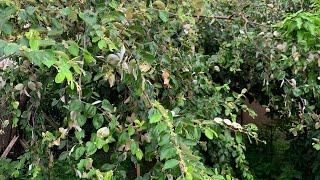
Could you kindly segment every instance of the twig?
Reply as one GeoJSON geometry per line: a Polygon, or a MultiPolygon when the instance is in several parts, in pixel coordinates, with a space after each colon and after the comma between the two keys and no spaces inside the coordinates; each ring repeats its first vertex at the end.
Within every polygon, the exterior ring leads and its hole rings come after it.
{"type": "MultiPolygon", "coordinates": [[[[236,19],[236,14],[231,14],[233,15],[225,16],[213,15],[213,16],[197,15],[198,16],[194,15],[193,17],[200,18],[207,18],[223,20],[232,20],[236,19]]],[[[245,22],[245,29],[248,29],[247,28],[247,24],[263,26],[265,26],[265,25],[255,22],[253,22],[249,21],[247,17],[246,18],[244,13],[240,13],[238,14],[245,22]]],[[[171,12],[167,12],[170,14],[168,15],[174,16],[178,16],[180,15],[171,12]]],[[[154,8],[154,10],[161,11],[162,11],[162,10],[154,8]]],[[[246,31],[248,30],[246,30],[244,30],[246,31]]]]}
{"type": "Polygon", "coordinates": [[[56,123],[54,121],[50,116],[43,112],[42,114],[47,122],[53,127],[56,129],[60,128],[58,127],[60,126],[56,123]]]}
{"type": "MultiPolygon", "coordinates": [[[[228,20],[233,20],[234,18],[234,14],[227,16],[209,16],[199,15],[195,15],[192,17],[209,18],[219,19],[228,20]]],[[[168,12],[169,15],[174,16],[178,16],[180,15],[170,12],[168,12]]],[[[154,10],[159,11],[164,11],[159,9],[154,8],[153,8],[154,10]]]]}
{"type": "MultiPolygon", "coordinates": [[[[82,81],[81,83],[82,79],[82,73],[81,73],[78,80],[78,85],[77,89],[79,94],[79,99],[81,102],[82,96],[82,90],[81,88],[82,84],[81,86],[82,81]]],[[[83,34],[83,47],[84,49],[88,48],[86,46],[86,40],[87,42],[86,36],[87,35],[83,34]]],[[[84,62],[84,58],[82,54],[81,56],[81,57],[80,61],[82,62],[80,65],[81,69],[83,69],[84,62]]]]}
{"type": "Polygon", "coordinates": [[[136,164],[136,171],[137,177],[140,177],[141,175],[140,165],[138,164],[136,164]]]}
{"type": "Polygon", "coordinates": [[[19,137],[20,136],[14,136],[7,147],[3,153],[2,152],[1,158],[3,158],[7,157],[7,156],[16,142],[19,137]]]}
{"type": "Polygon", "coordinates": [[[0,58],[0,62],[1,61],[8,58],[12,57],[12,56],[16,54],[14,53],[11,54],[0,58]]]}
{"type": "Polygon", "coordinates": [[[23,139],[19,139],[19,141],[21,145],[25,150],[28,149],[28,145],[26,141],[23,139]]]}
{"type": "Polygon", "coordinates": [[[149,106],[151,106],[152,108],[153,104],[148,95],[144,90],[143,93],[143,94],[146,98],[149,104],[149,106]]]}
{"type": "MultiPolygon", "coordinates": [[[[212,18],[216,19],[229,20],[233,20],[234,18],[234,14],[227,16],[212,16],[212,18]]],[[[207,17],[205,16],[199,16],[202,17],[207,17]]]]}
{"type": "Polygon", "coordinates": [[[244,26],[245,34],[248,35],[247,26],[247,25],[249,21],[245,15],[244,13],[243,15],[242,11],[240,14],[239,12],[239,16],[243,19],[245,23],[244,26]]]}

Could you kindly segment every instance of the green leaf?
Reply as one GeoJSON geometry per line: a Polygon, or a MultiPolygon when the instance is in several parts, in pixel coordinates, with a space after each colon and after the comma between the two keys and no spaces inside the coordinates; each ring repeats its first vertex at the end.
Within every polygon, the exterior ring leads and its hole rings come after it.
{"type": "MultiPolygon", "coordinates": [[[[97,171],[96,169],[92,168],[91,168],[87,174],[86,178],[91,179],[95,179],[93,177],[96,175],[97,171]]],[[[99,171],[98,170],[98,172],[99,172],[99,171]]]]}
{"type": "Polygon", "coordinates": [[[161,146],[163,146],[169,143],[170,141],[170,135],[168,134],[166,134],[162,136],[160,141],[158,145],[161,146]]]}
{"type": "Polygon", "coordinates": [[[99,41],[101,38],[102,37],[97,36],[93,38],[92,37],[92,42],[94,42],[94,43],[99,41]]]}
{"type": "Polygon", "coordinates": [[[294,88],[293,90],[293,94],[295,97],[299,97],[302,93],[302,91],[298,88],[294,88]]]}
{"type": "Polygon", "coordinates": [[[26,52],[26,55],[31,62],[36,65],[41,66],[41,64],[43,64],[47,66],[49,68],[54,64],[55,64],[57,60],[53,51],[51,50],[38,50],[34,51],[26,52]]]}
{"type": "Polygon", "coordinates": [[[153,108],[149,110],[148,115],[149,113],[148,119],[149,117],[149,122],[151,123],[155,123],[160,121],[162,119],[162,115],[159,110],[158,110],[154,108],[153,108]]]}
{"type": "Polygon", "coordinates": [[[167,126],[164,122],[161,122],[157,124],[154,130],[156,131],[154,132],[157,132],[159,134],[169,128],[167,126]]]}
{"type": "Polygon", "coordinates": [[[218,136],[215,131],[211,130],[213,129],[205,128],[205,134],[208,139],[212,140],[214,136],[217,137],[218,137],[218,136]]]}
{"type": "Polygon", "coordinates": [[[101,149],[106,143],[106,141],[101,138],[97,137],[95,140],[95,144],[98,149],[101,149]]]}
{"type": "Polygon", "coordinates": [[[131,126],[133,125],[129,125],[128,128],[128,135],[131,136],[135,133],[135,129],[131,126]]]}
{"type": "Polygon", "coordinates": [[[63,72],[58,72],[56,76],[55,77],[55,82],[58,83],[62,83],[65,79],[66,76],[65,75],[63,72]]]}
{"type": "Polygon", "coordinates": [[[164,23],[168,22],[169,18],[169,13],[166,11],[159,11],[159,17],[164,23]]]}
{"type": "Polygon", "coordinates": [[[93,155],[97,150],[97,146],[96,148],[95,144],[90,141],[89,140],[86,144],[86,151],[88,156],[93,155]]]}
{"type": "Polygon", "coordinates": [[[93,126],[97,129],[98,129],[103,125],[104,119],[103,115],[99,114],[95,114],[97,115],[94,115],[93,120],[93,126]]]}
{"type": "MultiPolygon", "coordinates": [[[[79,65],[75,63],[71,63],[71,65],[73,69],[76,73],[80,75],[81,74],[82,74],[83,69],[81,69],[79,65]]],[[[83,76],[84,77],[84,81],[87,77],[87,75],[83,76]]]]}
{"type": "Polygon", "coordinates": [[[66,16],[70,14],[71,14],[72,11],[70,7],[65,7],[67,8],[63,8],[61,11],[61,14],[66,16]]]}
{"type": "Polygon", "coordinates": [[[8,35],[12,34],[13,30],[13,27],[11,23],[9,22],[7,22],[3,24],[1,28],[1,26],[0,24],[0,29],[1,29],[0,32],[2,31],[7,35],[8,35]]]}
{"type": "Polygon", "coordinates": [[[103,151],[107,153],[109,150],[109,145],[107,144],[106,143],[103,147],[103,151]]]}
{"type": "Polygon", "coordinates": [[[78,56],[79,54],[79,47],[77,43],[73,41],[70,41],[69,43],[68,50],[70,54],[74,56],[78,56]]]}
{"type": "Polygon", "coordinates": [[[30,38],[29,43],[31,50],[36,51],[34,50],[39,50],[40,42],[38,39],[31,39],[30,38]]]}
{"type": "Polygon", "coordinates": [[[94,106],[88,103],[86,105],[85,103],[84,114],[85,116],[90,118],[94,116],[96,114],[97,108],[94,106]]]}
{"type": "Polygon", "coordinates": [[[112,51],[117,49],[116,45],[108,38],[107,40],[106,38],[106,43],[108,46],[109,51],[111,51],[112,53],[112,51]]]}
{"type": "Polygon", "coordinates": [[[319,151],[320,149],[320,143],[317,143],[313,145],[313,149],[314,148],[319,151]]]}
{"type": "Polygon", "coordinates": [[[175,159],[169,159],[171,160],[167,160],[165,163],[163,168],[164,170],[171,169],[178,165],[179,163],[179,161],[175,159]]]}
{"type": "Polygon", "coordinates": [[[69,110],[72,111],[81,111],[83,103],[82,105],[82,102],[80,100],[76,99],[77,100],[72,100],[69,104],[69,110]]]}
{"type": "Polygon", "coordinates": [[[207,128],[206,127],[205,132],[206,137],[210,139],[211,141],[213,139],[213,135],[212,131],[211,131],[207,128]]]}
{"type": "Polygon", "coordinates": [[[54,40],[50,39],[46,39],[44,40],[39,40],[39,45],[40,47],[44,47],[56,45],[56,42],[54,40]]]}
{"type": "Polygon", "coordinates": [[[165,148],[167,147],[163,148],[160,152],[160,160],[168,159],[172,158],[177,155],[176,150],[176,149],[172,147],[170,148],[165,148]]]}
{"type": "Polygon", "coordinates": [[[43,64],[49,68],[53,65],[55,64],[56,60],[52,59],[46,59],[48,60],[44,59],[42,62],[43,64]]]}
{"type": "Polygon", "coordinates": [[[67,159],[69,152],[67,151],[63,152],[59,155],[58,161],[63,161],[67,159]]]}
{"type": "Polygon", "coordinates": [[[301,18],[297,18],[296,21],[298,30],[299,29],[301,29],[303,23],[301,18]]]}
{"type": "Polygon", "coordinates": [[[97,21],[97,14],[96,14],[91,11],[87,11],[83,13],[79,13],[79,17],[84,20],[87,24],[93,26],[97,21]]]}
{"type": "Polygon", "coordinates": [[[80,127],[83,126],[86,122],[87,118],[85,116],[81,115],[78,117],[77,118],[77,122],[80,127]]]}
{"type": "Polygon", "coordinates": [[[108,111],[111,112],[113,111],[113,107],[110,102],[106,99],[105,98],[102,102],[102,107],[103,109],[108,111]]]}
{"type": "Polygon", "coordinates": [[[77,160],[83,155],[86,150],[85,147],[81,147],[83,146],[79,147],[75,150],[75,159],[77,160]]]}
{"type": "Polygon", "coordinates": [[[105,172],[104,179],[105,180],[112,180],[113,172],[111,169],[110,172],[109,170],[106,174],[105,172]]]}
{"type": "Polygon", "coordinates": [[[93,160],[92,158],[89,158],[85,159],[81,159],[79,163],[77,165],[77,169],[82,170],[88,170],[92,168],[93,160]]]}
{"type": "Polygon", "coordinates": [[[17,122],[18,124],[19,120],[16,116],[15,118],[13,118],[12,122],[12,126],[15,127],[17,127],[17,122]]]}
{"type": "Polygon", "coordinates": [[[132,154],[136,154],[136,152],[138,148],[138,144],[134,141],[132,141],[130,147],[130,151],[131,149],[132,154]]]}
{"type": "Polygon", "coordinates": [[[144,51],[140,53],[143,59],[144,60],[148,61],[150,63],[154,62],[156,60],[155,56],[150,53],[149,53],[145,51],[144,51]]]}
{"type": "Polygon", "coordinates": [[[99,49],[104,49],[106,46],[107,48],[107,44],[106,40],[102,39],[98,42],[98,45],[99,49]]]}
{"type": "Polygon", "coordinates": [[[14,109],[18,109],[19,105],[19,102],[18,101],[15,101],[11,102],[11,104],[14,109]]]}
{"type": "Polygon", "coordinates": [[[20,48],[18,44],[14,43],[8,43],[5,47],[4,49],[4,53],[6,56],[11,55],[17,53],[18,53],[20,48]]]}
{"type": "Polygon", "coordinates": [[[143,151],[142,153],[141,149],[138,148],[136,152],[136,156],[138,160],[142,160],[143,156],[143,151]]]}
{"type": "Polygon", "coordinates": [[[240,132],[236,132],[236,142],[240,144],[241,142],[242,144],[242,134],[240,132]]]}
{"type": "Polygon", "coordinates": [[[85,50],[83,53],[84,58],[86,63],[90,64],[94,62],[95,62],[95,60],[89,52],[85,50]]]}
{"type": "Polygon", "coordinates": [[[82,140],[83,137],[84,139],[85,135],[85,131],[83,130],[79,131],[75,131],[75,135],[76,137],[79,141],[82,140]]]}
{"type": "Polygon", "coordinates": [[[64,69],[60,72],[64,73],[65,76],[68,82],[71,82],[73,80],[73,76],[71,71],[68,69],[64,69]]]}

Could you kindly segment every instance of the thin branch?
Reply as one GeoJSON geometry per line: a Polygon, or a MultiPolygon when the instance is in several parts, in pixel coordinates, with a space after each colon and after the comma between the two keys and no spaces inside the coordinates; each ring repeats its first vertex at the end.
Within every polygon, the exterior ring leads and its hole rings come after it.
{"type": "Polygon", "coordinates": [[[245,15],[246,14],[240,13],[239,12],[239,16],[243,19],[245,23],[244,26],[245,34],[248,35],[247,25],[249,21],[245,15]]]}
{"type": "Polygon", "coordinates": [[[55,123],[54,121],[50,116],[43,112],[42,114],[47,122],[53,127],[56,129],[60,128],[59,127],[59,124],[55,123]]]}
{"type": "Polygon", "coordinates": [[[14,53],[11,54],[0,58],[0,61],[4,60],[13,56],[14,55],[16,54],[14,53]]]}
{"type": "Polygon", "coordinates": [[[140,177],[141,175],[140,165],[138,164],[136,164],[136,171],[137,177],[140,177]]]}
{"type": "MultiPolygon", "coordinates": [[[[199,15],[193,15],[193,17],[200,18],[207,18],[223,20],[235,20],[236,18],[236,14],[231,14],[233,15],[225,16],[215,15],[211,16],[199,15]]],[[[265,25],[255,22],[251,22],[247,17],[246,18],[244,13],[239,13],[238,16],[242,18],[245,22],[245,31],[248,31],[246,30],[247,28],[247,24],[262,26],[266,26],[265,25]]],[[[179,15],[171,12],[167,12],[169,13],[169,15],[177,17],[179,15]]],[[[162,10],[154,8],[154,10],[161,11],[162,11],[162,10]]]]}
{"type": "MultiPolygon", "coordinates": [[[[82,80],[82,72],[79,77],[78,82],[77,90],[79,94],[78,97],[79,95],[79,99],[81,102],[82,96],[82,90],[81,88],[82,84],[81,86],[82,80]]],[[[86,46],[87,44],[86,45],[87,38],[86,40],[86,35],[84,32],[83,37],[83,47],[84,49],[88,48],[86,46]]],[[[80,60],[82,63],[81,62],[80,67],[83,71],[84,59],[83,54],[82,56],[81,54],[81,58],[80,60]]]]}
{"type": "Polygon", "coordinates": [[[14,136],[7,147],[3,153],[2,152],[1,158],[3,158],[7,157],[7,156],[16,142],[19,137],[20,136],[14,136]]]}
{"type": "Polygon", "coordinates": [[[29,148],[28,144],[27,143],[24,139],[19,139],[19,141],[21,145],[25,150],[29,148]]]}

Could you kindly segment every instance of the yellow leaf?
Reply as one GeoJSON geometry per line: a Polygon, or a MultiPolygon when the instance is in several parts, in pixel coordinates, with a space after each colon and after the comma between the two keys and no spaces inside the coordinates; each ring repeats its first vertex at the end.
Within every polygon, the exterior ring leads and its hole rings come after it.
{"type": "Polygon", "coordinates": [[[113,73],[108,76],[108,81],[110,85],[110,87],[113,87],[115,83],[115,75],[113,73]]]}
{"type": "Polygon", "coordinates": [[[139,66],[140,70],[143,72],[148,72],[151,68],[151,67],[148,63],[144,63],[140,65],[139,66]]]}
{"type": "Polygon", "coordinates": [[[133,17],[133,12],[131,8],[126,11],[125,16],[127,20],[131,20],[133,17]]]}
{"type": "Polygon", "coordinates": [[[158,0],[153,3],[154,8],[161,10],[164,10],[166,6],[162,1],[158,0]]]}

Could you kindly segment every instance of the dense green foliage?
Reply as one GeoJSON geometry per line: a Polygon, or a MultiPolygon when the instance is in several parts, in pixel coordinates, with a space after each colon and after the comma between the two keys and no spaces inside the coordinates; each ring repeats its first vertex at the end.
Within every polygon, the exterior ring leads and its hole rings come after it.
{"type": "Polygon", "coordinates": [[[319,72],[320,60],[319,48],[320,20],[319,1],[277,0],[262,1],[248,0],[234,0],[150,1],[134,0],[130,1],[76,0],[62,1],[42,0],[0,0],[0,116],[2,132],[9,126],[14,127],[19,138],[15,145],[15,153],[7,158],[0,159],[0,178],[73,179],[81,178],[96,179],[253,179],[289,179],[320,178],[320,129],[319,108],[320,76],[319,72]],[[245,106],[245,97],[254,97],[269,110],[268,115],[274,121],[260,130],[253,124],[241,124],[239,119],[242,112],[256,113],[245,106]]]}

